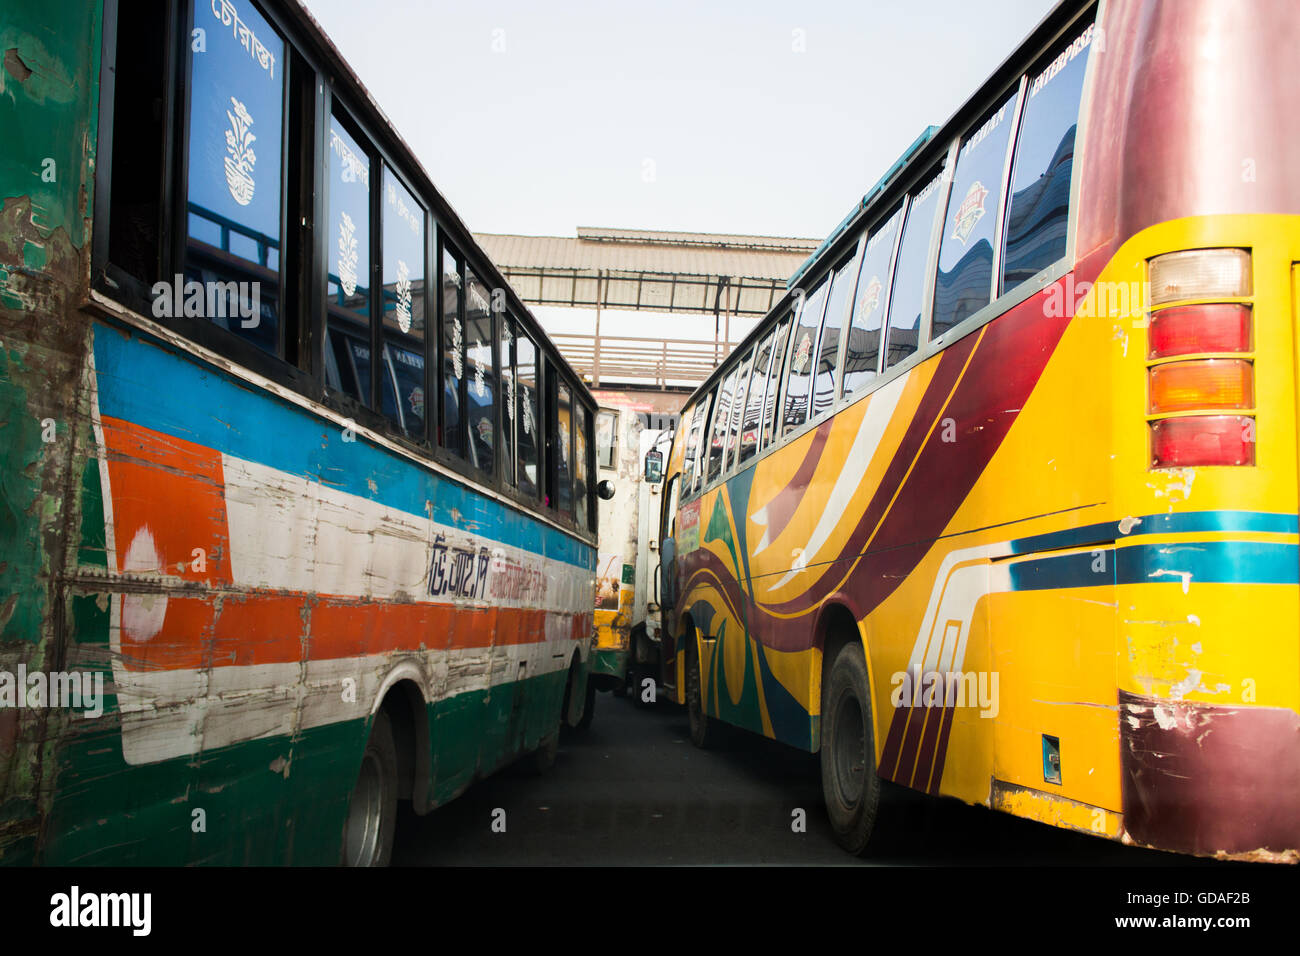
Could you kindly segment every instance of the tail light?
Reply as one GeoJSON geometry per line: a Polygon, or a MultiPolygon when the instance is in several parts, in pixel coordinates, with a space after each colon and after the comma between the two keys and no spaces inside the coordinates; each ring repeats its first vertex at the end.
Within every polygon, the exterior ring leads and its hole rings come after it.
{"type": "Polygon", "coordinates": [[[1250,352],[1252,318],[1250,306],[1233,303],[1211,303],[1205,304],[1170,307],[1153,313],[1148,327],[1149,359],[1197,353],[1230,352],[1250,352]]]}
{"type": "Polygon", "coordinates": [[[1247,296],[1251,294],[1251,257],[1248,251],[1240,249],[1206,249],[1169,253],[1151,259],[1149,276],[1151,289],[1150,304],[1156,306],[1169,302],[1188,299],[1233,296],[1247,296]]]}
{"type": "Polygon", "coordinates": [[[1148,366],[1148,413],[1154,415],[1191,412],[1204,413],[1150,421],[1151,468],[1248,465],[1255,463],[1255,420],[1251,415],[1212,414],[1254,408],[1253,321],[1250,303],[1216,301],[1187,303],[1187,300],[1245,298],[1252,294],[1252,261],[1249,249],[1219,248],[1173,252],[1149,259],[1148,361],[1186,356],[1185,360],[1148,366]],[[1242,353],[1242,358],[1191,358],[1216,353],[1242,353]],[[1179,301],[1187,304],[1158,308],[1179,301]]]}
{"type": "Polygon", "coordinates": [[[1253,406],[1253,381],[1252,368],[1249,362],[1235,359],[1221,360],[1212,359],[1169,363],[1152,367],[1149,374],[1150,390],[1150,413],[1156,414],[1192,410],[1244,409],[1253,406]]]}
{"type": "Polygon", "coordinates": [[[1155,421],[1150,424],[1151,434],[1152,467],[1160,468],[1217,465],[1254,465],[1254,450],[1255,446],[1254,419],[1244,416],[1193,416],[1155,421]]]}

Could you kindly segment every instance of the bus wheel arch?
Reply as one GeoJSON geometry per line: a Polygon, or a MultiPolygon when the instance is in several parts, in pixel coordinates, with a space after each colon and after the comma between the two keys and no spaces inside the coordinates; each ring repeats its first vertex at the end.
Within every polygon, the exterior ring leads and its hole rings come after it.
{"type": "Polygon", "coordinates": [[[699,749],[710,749],[716,747],[720,741],[722,732],[719,720],[709,717],[703,703],[704,693],[704,679],[700,661],[700,640],[699,633],[689,616],[684,616],[685,686],[684,694],[692,743],[699,749]]]}
{"type": "MultiPolygon", "coordinates": [[[[874,673],[867,636],[856,616],[847,604],[832,599],[822,607],[817,620],[814,643],[821,651],[821,664],[818,674],[818,685],[815,698],[819,703],[819,713],[823,715],[824,694],[835,659],[845,646],[856,644],[861,651],[867,674],[867,689],[873,722],[873,733],[877,741],[881,732],[880,719],[881,710],[876,706],[874,673]]],[[[820,748],[820,720],[813,732],[812,751],[817,752],[820,748]]]]}

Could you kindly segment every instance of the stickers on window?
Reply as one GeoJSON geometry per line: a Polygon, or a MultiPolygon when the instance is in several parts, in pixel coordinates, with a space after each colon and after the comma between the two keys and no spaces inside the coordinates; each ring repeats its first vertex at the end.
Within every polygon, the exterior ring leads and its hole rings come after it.
{"type": "Polygon", "coordinates": [[[866,311],[865,314],[870,315],[879,307],[881,294],[883,287],[879,276],[873,274],[863,294],[862,303],[866,311]]]}
{"type": "Polygon", "coordinates": [[[227,0],[212,0],[211,9],[214,16],[221,20],[222,25],[231,27],[233,36],[258,64],[263,69],[269,71],[270,78],[274,79],[275,56],[257,37],[251,28],[239,18],[236,8],[227,0]]]}
{"type": "Polygon", "coordinates": [[[338,248],[339,260],[339,281],[345,295],[349,297],[355,294],[357,286],[358,243],[355,234],[355,224],[347,211],[340,211],[338,248]]]}
{"type": "Polygon", "coordinates": [[[795,354],[794,368],[798,374],[802,374],[806,373],[808,369],[810,356],[812,345],[810,334],[805,332],[799,342],[795,354]]]}
{"type": "Polygon", "coordinates": [[[409,268],[405,260],[398,258],[397,263],[397,277],[395,287],[395,291],[397,299],[395,307],[399,329],[403,333],[409,333],[412,322],[412,300],[410,276],[409,268]]]}
{"type": "Polygon", "coordinates": [[[225,133],[228,154],[224,162],[227,185],[232,197],[240,206],[247,206],[253,199],[255,184],[253,173],[256,157],[252,145],[256,137],[249,128],[255,123],[244,103],[232,96],[230,100],[232,109],[226,111],[231,125],[225,133]]]}
{"type": "Polygon", "coordinates": [[[1093,36],[1095,24],[1090,24],[1087,28],[1040,73],[1032,82],[1029,95],[1031,99],[1035,96],[1072,60],[1088,47],[1093,36]]]}
{"type": "Polygon", "coordinates": [[[953,217],[954,229],[952,237],[965,245],[979,220],[984,216],[986,201],[989,191],[977,180],[972,182],[953,217]]]}

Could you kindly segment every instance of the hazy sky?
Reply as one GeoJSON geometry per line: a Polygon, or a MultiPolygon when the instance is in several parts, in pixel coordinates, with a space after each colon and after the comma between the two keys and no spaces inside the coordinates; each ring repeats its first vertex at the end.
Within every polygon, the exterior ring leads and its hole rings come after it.
{"type": "Polygon", "coordinates": [[[622,2],[492,0],[456,3],[403,0],[306,0],[307,4],[472,231],[570,235],[581,225],[824,237],[927,124],[944,122],[1049,10],[1053,0],[870,0],[866,2],[622,2]]]}

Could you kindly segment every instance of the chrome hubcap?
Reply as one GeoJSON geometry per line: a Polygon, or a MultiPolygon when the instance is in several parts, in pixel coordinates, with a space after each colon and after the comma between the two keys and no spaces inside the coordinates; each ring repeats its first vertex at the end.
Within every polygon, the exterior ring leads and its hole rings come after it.
{"type": "Polygon", "coordinates": [[[351,798],[345,834],[346,860],[350,866],[368,866],[374,863],[378,854],[383,814],[383,786],[381,769],[377,757],[368,752],[364,757],[358,779],[351,798]]]}

